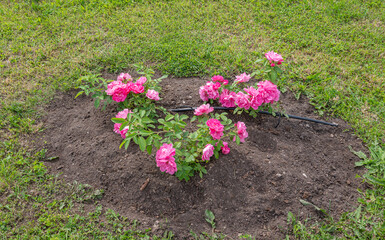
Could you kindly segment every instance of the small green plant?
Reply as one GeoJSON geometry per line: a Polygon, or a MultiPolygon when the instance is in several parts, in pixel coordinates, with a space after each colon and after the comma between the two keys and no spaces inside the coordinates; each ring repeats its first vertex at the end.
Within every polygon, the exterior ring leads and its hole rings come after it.
{"type": "Polygon", "coordinates": [[[198,240],[221,240],[226,238],[227,236],[223,234],[222,233],[218,234],[215,232],[216,226],[215,221],[215,217],[212,211],[208,210],[205,210],[205,218],[206,222],[210,224],[212,229],[212,233],[210,234],[211,233],[202,232],[199,236],[195,233],[192,231],[190,231],[191,236],[195,239],[198,240]]]}
{"type": "Polygon", "coordinates": [[[385,150],[378,145],[378,143],[376,143],[369,147],[370,155],[369,159],[364,152],[360,151],[355,151],[349,146],[350,150],[356,155],[362,159],[362,161],[356,162],[355,165],[358,166],[364,166],[369,170],[362,176],[371,183],[374,184],[378,185],[382,187],[385,187],[385,150]]]}
{"type": "Polygon", "coordinates": [[[205,210],[205,220],[211,225],[212,229],[215,229],[216,228],[215,221],[214,222],[215,218],[215,217],[212,211],[208,210],[205,210]]]}

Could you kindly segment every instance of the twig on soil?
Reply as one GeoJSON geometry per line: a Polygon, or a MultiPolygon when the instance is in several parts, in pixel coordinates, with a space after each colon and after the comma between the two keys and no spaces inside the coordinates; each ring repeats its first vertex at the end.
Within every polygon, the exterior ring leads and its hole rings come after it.
{"type": "Polygon", "coordinates": [[[147,178],[146,180],[142,185],[140,189],[140,191],[142,191],[146,188],[150,181],[150,178],[147,178]]]}

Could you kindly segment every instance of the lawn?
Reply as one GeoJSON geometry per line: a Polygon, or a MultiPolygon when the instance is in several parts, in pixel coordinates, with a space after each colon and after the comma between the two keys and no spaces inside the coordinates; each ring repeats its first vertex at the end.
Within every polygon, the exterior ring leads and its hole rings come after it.
{"type": "Polygon", "coordinates": [[[29,134],[41,131],[45,127],[35,123],[44,112],[44,107],[57,92],[77,88],[81,76],[104,73],[119,73],[125,69],[133,69],[133,63],[153,68],[163,73],[178,77],[200,76],[205,77],[220,74],[230,79],[242,72],[251,72],[259,67],[255,60],[262,57],[265,52],[272,50],[281,54],[286,59],[282,67],[286,73],[279,83],[280,88],[292,91],[297,96],[306,95],[320,115],[333,115],[347,121],[352,127],[351,131],[362,139],[372,151],[371,158],[363,163],[369,168],[366,179],[373,187],[362,193],[361,204],[356,211],[344,214],[340,219],[328,219],[316,226],[308,226],[295,220],[295,216],[288,215],[292,226],[291,237],[330,239],[334,236],[361,239],[385,236],[384,216],[385,156],[381,147],[385,147],[385,23],[385,4],[381,0],[363,1],[190,1],[137,1],[119,0],[93,1],[0,1],[0,95],[1,99],[0,122],[0,200],[0,233],[5,238],[31,238],[36,235],[45,238],[80,238],[84,236],[107,238],[121,233],[133,238],[148,234],[138,230],[126,230],[134,225],[112,211],[102,211],[98,205],[92,212],[82,211],[83,201],[95,201],[100,195],[100,191],[81,185],[70,185],[57,181],[55,176],[50,176],[41,160],[44,156],[44,149],[29,149],[25,139],[29,134]]]}

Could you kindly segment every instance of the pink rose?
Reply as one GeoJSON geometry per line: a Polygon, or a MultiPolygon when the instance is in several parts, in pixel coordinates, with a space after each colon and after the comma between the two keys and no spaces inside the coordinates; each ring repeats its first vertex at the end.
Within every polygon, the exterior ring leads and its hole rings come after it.
{"type": "Polygon", "coordinates": [[[120,81],[114,81],[110,83],[107,86],[107,90],[104,91],[108,94],[106,95],[108,95],[112,96],[114,93],[116,88],[120,87],[121,86],[125,86],[123,85],[125,84],[120,81]]]}
{"type": "Polygon", "coordinates": [[[128,109],[125,109],[121,111],[116,115],[116,118],[123,118],[123,119],[127,118],[128,114],[129,113],[133,113],[132,111],[128,109]]]}
{"type": "Polygon", "coordinates": [[[144,86],[140,84],[134,83],[136,84],[132,84],[131,86],[131,90],[136,94],[143,93],[144,91],[144,86]]]}
{"type": "MultiPolygon", "coordinates": [[[[129,126],[127,126],[121,131],[120,132],[121,123],[115,123],[114,126],[114,132],[120,134],[121,134],[122,138],[126,138],[126,134],[129,129],[129,126]]],[[[128,113],[132,113],[132,111],[128,109],[125,109],[121,111],[116,115],[116,118],[121,118],[126,119],[128,114],[128,113]]]]}
{"type": "Polygon", "coordinates": [[[275,66],[274,62],[278,62],[277,63],[279,66],[283,61],[283,60],[282,56],[272,51],[270,51],[266,53],[265,56],[267,58],[273,68],[275,66]]]}
{"type": "Polygon", "coordinates": [[[200,87],[199,93],[202,100],[204,101],[208,101],[208,99],[214,99],[214,100],[219,97],[219,94],[218,89],[220,88],[221,84],[218,82],[215,83],[211,82],[207,82],[206,85],[200,87]]]}
{"type": "Polygon", "coordinates": [[[157,91],[153,90],[151,90],[149,89],[146,94],[146,96],[150,99],[157,101],[160,100],[159,95],[159,93],[157,91]]]}
{"type": "Polygon", "coordinates": [[[213,82],[220,82],[224,84],[222,85],[226,85],[228,84],[228,80],[225,80],[222,76],[218,75],[216,75],[211,78],[213,82]]]}
{"type": "Polygon", "coordinates": [[[117,81],[129,80],[130,81],[132,80],[132,76],[131,78],[130,74],[126,73],[122,73],[117,77],[117,81]]]}
{"type": "Polygon", "coordinates": [[[209,158],[214,155],[214,149],[213,145],[209,144],[207,144],[203,150],[202,155],[202,159],[203,161],[207,161],[211,159],[209,158]]]}
{"type": "Polygon", "coordinates": [[[221,106],[228,107],[234,107],[236,106],[235,101],[236,97],[237,97],[235,92],[231,92],[230,94],[229,90],[225,89],[224,89],[221,94],[219,100],[219,102],[223,105],[221,106]]]}
{"type": "Polygon", "coordinates": [[[225,154],[225,155],[230,153],[230,149],[227,142],[223,142],[223,145],[225,145],[221,147],[222,153],[225,154]]]}
{"type": "Polygon", "coordinates": [[[236,82],[237,84],[243,82],[248,82],[250,79],[251,78],[249,74],[248,76],[246,73],[244,73],[238,76],[236,76],[235,84],[236,82]]]}
{"type": "Polygon", "coordinates": [[[250,97],[250,103],[252,108],[256,110],[258,109],[258,107],[262,105],[263,101],[263,100],[258,93],[258,91],[251,86],[248,88],[244,88],[244,91],[248,93],[250,97]]]}
{"type": "Polygon", "coordinates": [[[211,78],[213,82],[220,81],[218,82],[222,82],[224,80],[223,76],[217,75],[216,75],[211,78]]]}
{"type": "Polygon", "coordinates": [[[257,84],[258,88],[257,90],[258,94],[258,96],[264,104],[265,103],[271,103],[279,101],[280,93],[276,85],[267,80],[266,81],[262,81],[257,84]]]}
{"type": "Polygon", "coordinates": [[[242,92],[239,92],[236,96],[236,97],[235,101],[238,106],[238,107],[243,108],[247,110],[249,109],[251,105],[250,100],[249,102],[250,97],[242,92]]]}
{"type": "Polygon", "coordinates": [[[114,93],[112,97],[113,100],[117,102],[123,102],[126,98],[128,94],[128,92],[126,88],[127,87],[123,87],[121,88],[117,88],[114,93]]]}
{"type": "MultiPolygon", "coordinates": [[[[246,137],[248,137],[248,134],[246,130],[246,125],[242,122],[238,121],[237,124],[233,124],[237,127],[237,133],[239,137],[241,142],[244,142],[246,137]]],[[[236,138],[234,137],[233,141],[235,141],[236,138]]]]}
{"type": "Polygon", "coordinates": [[[173,157],[175,154],[175,148],[173,148],[173,144],[163,144],[159,149],[156,154],[156,159],[157,165],[160,169],[160,171],[165,172],[165,171],[170,174],[174,174],[177,170],[177,166],[175,162],[175,158],[173,157]]]}
{"type": "Polygon", "coordinates": [[[212,86],[213,90],[217,91],[221,86],[221,83],[219,82],[215,82],[212,86]]]}
{"type": "Polygon", "coordinates": [[[129,92],[128,88],[127,90],[127,85],[120,81],[114,81],[109,84],[108,83],[107,90],[105,91],[108,95],[112,96],[112,99],[117,102],[123,102],[126,98],[129,92]]]}
{"type": "Polygon", "coordinates": [[[143,85],[145,82],[146,84],[147,78],[145,77],[140,77],[136,82],[136,84],[143,85]]]}
{"type": "Polygon", "coordinates": [[[223,135],[224,126],[221,124],[219,120],[215,119],[209,119],[206,123],[206,124],[209,128],[210,132],[210,134],[213,138],[217,140],[221,138],[223,135]]]}
{"type": "Polygon", "coordinates": [[[127,126],[123,129],[122,130],[121,132],[120,130],[120,134],[123,139],[127,138],[126,137],[126,133],[128,132],[129,128],[129,126],[127,126]]]}
{"type": "Polygon", "coordinates": [[[209,97],[207,92],[205,86],[201,86],[199,90],[200,97],[204,102],[205,100],[205,102],[209,100],[209,97]]]}
{"type": "Polygon", "coordinates": [[[214,108],[209,106],[211,105],[209,104],[204,104],[200,106],[201,107],[196,108],[194,114],[198,116],[205,114],[209,114],[210,112],[214,111],[214,108]]]}

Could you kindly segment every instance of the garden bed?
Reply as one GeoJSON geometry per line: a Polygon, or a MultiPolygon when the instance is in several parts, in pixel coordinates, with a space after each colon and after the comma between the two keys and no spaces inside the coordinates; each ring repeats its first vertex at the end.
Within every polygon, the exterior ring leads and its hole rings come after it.
{"type": "MultiPolygon", "coordinates": [[[[247,233],[259,239],[283,239],[287,216],[289,210],[303,220],[309,217],[320,219],[320,215],[310,206],[303,206],[298,200],[302,199],[328,211],[333,216],[339,216],[342,212],[350,210],[356,205],[360,181],[354,177],[363,171],[355,168],[353,163],[359,160],[354,154],[350,152],[348,146],[352,146],[356,151],[365,149],[362,142],[345,130],[350,127],[340,119],[328,120],[338,123],[339,127],[334,127],[290,119],[282,119],[278,128],[274,128],[278,119],[271,116],[260,115],[256,118],[229,114],[229,118],[245,122],[249,136],[244,143],[239,146],[230,142],[231,153],[227,155],[221,155],[219,159],[212,158],[207,164],[208,173],[201,178],[195,175],[187,184],[168,174],[162,174],[156,166],[154,153],[150,156],[146,153],[140,151],[138,146],[132,143],[127,150],[118,148],[122,138],[113,132],[113,124],[110,119],[117,114],[114,105],[104,111],[94,108],[93,100],[85,95],[74,99],[76,91],[65,93],[59,93],[47,109],[47,114],[43,119],[46,129],[37,141],[47,149],[47,156],[59,158],[45,163],[53,174],[62,173],[61,178],[68,182],[76,181],[106,190],[100,203],[131,219],[138,219],[148,226],[156,229],[161,226],[166,227],[174,232],[179,239],[189,235],[190,229],[196,232],[211,231],[204,217],[205,210],[209,209],[215,214],[218,230],[232,237],[247,233]]],[[[183,105],[199,106],[203,103],[199,98],[198,89],[206,81],[196,78],[163,79],[160,105],[168,109],[183,105]]],[[[281,95],[280,104],[287,113],[321,119],[313,113],[314,109],[305,98],[295,99],[292,93],[287,92],[281,95]]],[[[104,75],[109,79],[115,79],[114,75],[104,75]]]]}

